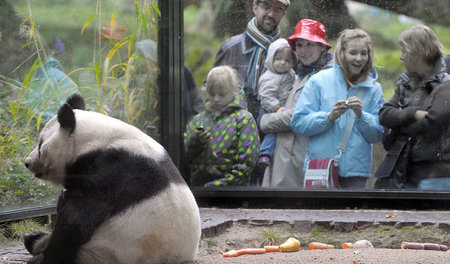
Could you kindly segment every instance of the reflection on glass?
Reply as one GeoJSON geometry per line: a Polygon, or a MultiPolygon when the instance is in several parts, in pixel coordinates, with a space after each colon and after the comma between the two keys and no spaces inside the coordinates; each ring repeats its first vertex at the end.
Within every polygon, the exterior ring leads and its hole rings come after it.
{"type": "Polygon", "coordinates": [[[228,66],[219,66],[212,69],[208,74],[206,82],[206,91],[208,99],[205,110],[198,114],[188,123],[185,134],[186,161],[190,166],[191,177],[190,182],[192,186],[208,186],[212,187],[227,186],[248,186],[250,174],[258,159],[259,147],[258,132],[255,121],[244,105],[240,95],[237,76],[234,70],[228,66]]]}
{"type": "MultiPolygon", "coordinates": [[[[275,24],[280,15],[279,32],[280,37],[287,38],[293,34],[295,26],[300,19],[309,18],[322,22],[326,28],[326,37],[329,44],[334,47],[339,34],[343,29],[356,27],[361,28],[371,36],[375,54],[373,64],[379,75],[377,81],[381,84],[386,102],[393,96],[397,81],[405,69],[400,59],[401,51],[398,39],[401,33],[407,29],[419,24],[425,24],[432,28],[447,52],[450,48],[450,40],[447,35],[448,26],[438,18],[441,14],[437,11],[430,16],[425,16],[423,11],[426,5],[414,2],[415,7],[410,9],[409,13],[396,4],[387,5],[383,2],[372,1],[374,5],[361,4],[356,1],[345,1],[323,6],[316,1],[291,1],[284,16],[271,11],[275,8],[261,8],[257,6],[261,1],[220,1],[204,0],[202,1],[185,1],[184,18],[185,64],[190,67],[198,87],[201,91],[204,100],[206,100],[205,90],[203,85],[208,72],[214,65],[229,64],[236,67],[240,77],[241,87],[245,88],[248,66],[240,62],[247,55],[253,52],[252,48],[246,50],[247,54],[233,57],[219,58],[221,45],[232,37],[235,42],[239,42],[239,34],[245,33],[252,18],[262,14],[262,21],[267,18],[265,25],[269,28],[275,24]],[[218,63],[219,59],[232,61],[232,63],[218,63]],[[209,16],[201,14],[214,14],[209,16]]],[[[373,190],[376,179],[374,175],[386,156],[386,151],[381,142],[373,144],[372,159],[372,175],[366,184],[365,189],[373,190]]],[[[257,187],[262,185],[264,175],[256,166],[251,177],[251,185],[257,187]]],[[[269,4],[276,5],[287,1],[263,1],[265,5],[269,4]]],[[[252,109],[253,105],[248,101],[250,112],[255,113],[252,109]]],[[[435,4],[446,6],[445,0],[435,4]]]]}
{"type": "Polygon", "coordinates": [[[71,93],[81,93],[86,100],[87,109],[100,112],[120,119],[139,128],[157,140],[160,138],[159,131],[159,90],[156,81],[159,70],[157,62],[157,24],[159,13],[156,0],[126,1],[68,1],[41,0],[37,1],[0,1],[0,88],[1,92],[0,127],[1,134],[0,189],[0,208],[4,210],[35,205],[51,204],[55,202],[59,190],[43,182],[36,180],[25,168],[23,160],[38,143],[38,135],[47,121],[56,114],[57,109],[71,93]]]}
{"type": "Polygon", "coordinates": [[[449,138],[448,128],[450,123],[450,108],[447,103],[450,98],[449,86],[446,81],[448,77],[443,59],[445,51],[442,44],[432,29],[424,25],[417,25],[402,32],[399,38],[402,53],[400,57],[406,70],[400,77],[394,96],[383,107],[380,111],[380,123],[384,125],[389,129],[385,146],[389,155],[379,170],[385,174],[380,175],[378,170],[376,176],[387,176],[377,180],[392,188],[442,189],[450,187],[450,179],[449,175],[450,161],[447,157],[450,150],[447,142],[449,138]],[[395,161],[395,167],[390,165],[395,161]]]}

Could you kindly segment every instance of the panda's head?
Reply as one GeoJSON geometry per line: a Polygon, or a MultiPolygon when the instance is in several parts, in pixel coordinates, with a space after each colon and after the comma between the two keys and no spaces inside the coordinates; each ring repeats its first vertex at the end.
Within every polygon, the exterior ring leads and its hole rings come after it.
{"type": "Polygon", "coordinates": [[[76,94],[68,98],[65,104],[61,106],[56,116],[49,120],[40,133],[38,146],[29,154],[25,161],[26,166],[37,178],[49,181],[58,185],[63,184],[66,174],[65,170],[67,165],[73,163],[79,156],[89,153],[93,151],[106,150],[113,148],[119,148],[137,155],[144,155],[157,159],[164,156],[166,152],[162,146],[138,129],[119,120],[96,112],[88,111],[84,111],[85,105],[84,100],[80,95],[76,94]]]}
{"type": "Polygon", "coordinates": [[[74,109],[84,110],[85,106],[84,99],[79,95],[75,94],[68,98],[65,104],[60,107],[57,115],[48,121],[40,134],[38,146],[29,154],[25,161],[25,166],[38,178],[50,181],[56,184],[62,184],[64,173],[64,169],[66,161],[69,160],[72,152],[73,142],[71,135],[74,131],[76,126],[76,121],[74,109]]]}

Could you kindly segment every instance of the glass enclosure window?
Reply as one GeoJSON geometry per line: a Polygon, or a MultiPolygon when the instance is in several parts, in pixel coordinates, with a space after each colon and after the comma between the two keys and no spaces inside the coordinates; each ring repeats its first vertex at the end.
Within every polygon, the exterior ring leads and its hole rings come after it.
{"type": "MultiPolygon", "coordinates": [[[[404,1],[336,1],[292,0],[279,24],[280,37],[287,38],[294,34],[295,25],[302,19],[309,18],[322,22],[326,29],[326,40],[333,47],[330,51],[332,54],[339,33],[346,28],[362,28],[371,36],[375,53],[373,64],[379,75],[377,81],[381,84],[386,101],[392,97],[400,74],[405,71],[400,58],[401,52],[398,39],[402,31],[419,24],[425,24],[434,30],[445,48],[446,52],[450,54],[450,41],[449,32],[450,22],[448,18],[448,1],[419,2],[409,1],[407,5],[414,5],[404,9],[404,1]]],[[[255,2],[251,0],[238,0],[228,1],[210,0],[190,1],[186,0],[184,4],[184,62],[191,70],[197,86],[205,102],[207,98],[204,84],[209,71],[213,66],[217,54],[222,44],[230,38],[246,31],[249,22],[258,10],[251,6],[255,2]]],[[[373,156],[372,176],[366,183],[365,189],[373,189],[376,178],[373,174],[387,154],[381,143],[373,144],[373,156]]],[[[235,56],[233,62],[236,66],[242,58],[235,56]]],[[[253,181],[250,185],[259,186],[261,182],[253,181]]],[[[186,164],[189,166],[197,164],[186,164]]]]}
{"type": "MultiPolygon", "coordinates": [[[[205,81],[222,43],[231,37],[244,32],[250,20],[254,17],[253,0],[184,0],[139,0],[135,1],[121,0],[26,0],[20,1],[0,0],[0,211],[38,205],[53,204],[60,190],[42,181],[35,179],[26,169],[23,162],[28,153],[38,144],[38,135],[46,123],[70,94],[77,92],[85,98],[89,110],[96,111],[118,118],[139,128],[163,144],[187,181],[191,177],[183,146],[183,133],[186,123],[207,107],[205,81]],[[179,46],[182,41],[184,45],[184,55],[179,46]],[[162,9],[169,14],[161,17],[162,9]],[[159,22],[167,18],[166,23],[159,22]],[[182,15],[178,12],[184,8],[182,15]]],[[[375,53],[374,64],[386,101],[393,95],[397,80],[404,68],[399,58],[401,54],[398,38],[402,31],[420,23],[426,24],[435,31],[448,54],[450,49],[448,5],[447,1],[412,1],[413,8],[404,9],[404,1],[336,1],[292,0],[279,24],[280,37],[287,38],[294,33],[294,27],[300,19],[309,18],[322,22],[327,30],[327,42],[334,48],[339,32],[346,28],[362,28],[371,35],[375,53]]],[[[373,145],[373,173],[383,160],[386,154],[381,143],[373,145]]],[[[262,182],[251,178],[252,190],[258,190],[262,182]]],[[[372,174],[365,187],[372,191],[375,179],[372,174]]],[[[279,13],[279,10],[265,8],[266,12],[279,13]]]]}
{"type": "Polygon", "coordinates": [[[160,141],[160,94],[156,79],[159,74],[158,57],[158,32],[160,11],[156,0],[127,1],[123,0],[34,0],[20,1],[6,0],[0,2],[0,153],[0,210],[4,210],[39,205],[54,204],[60,190],[45,182],[35,179],[25,167],[23,162],[29,153],[38,143],[38,136],[47,121],[51,119],[68,96],[74,93],[80,93],[85,99],[87,109],[117,118],[135,126],[154,138],[160,141]]]}

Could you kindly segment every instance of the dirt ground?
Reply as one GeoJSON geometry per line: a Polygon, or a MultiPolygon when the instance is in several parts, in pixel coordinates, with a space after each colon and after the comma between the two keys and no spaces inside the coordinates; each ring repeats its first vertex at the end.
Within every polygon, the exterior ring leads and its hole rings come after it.
{"type": "MultiPolygon", "coordinates": [[[[316,225],[311,232],[298,232],[287,222],[268,222],[234,221],[231,226],[225,229],[219,234],[212,237],[202,237],[200,245],[197,260],[189,264],[217,264],[225,263],[260,264],[297,263],[318,264],[325,263],[330,264],[334,263],[353,264],[380,264],[384,263],[393,264],[433,264],[450,263],[450,252],[443,251],[423,250],[401,249],[400,246],[403,241],[424,243],[435,243],[450,246],[450,233],[436,225],[421,226],[423,225],[401,227],[386,225],[374,225],[368,228],[351,232],[338,232],[334,230],[329,230],[316,225]],[[301,243],[301,250],[293,253],[286,253],[280,252],[257,255],[245,255],[233,258],[226,258],[222,256],[222,252],[246,248],[260,248],[266,245],[279,245],[291,237],[297,238],[301,243]],[[360,240],[369,240],[375,248],[359,249],[341,249],[342,242],[354,242],[360,240]],[[333,245],[335,249],[319,250],[309,250],[308,245],[312,242],[320,242],[333,245]]],[[[13,244],[4,244],[0,239],[0,264],[22,263],[29,258],[25,249],[20,246],[19,250],[13,250],[15,256],[7,255],[16,261],[11,262],[4,259],[6,251],[1,248],[22,245],[18,240],[13,244]]]]}
{"type": "Polygon", "coordinates": [[[354,263],[362,264],[375,263],[421,263],[450,263],[450,252],[426,250],[419,250],[401,249],[400,245],[402,241],[428,243],[435,243],[450,246],[450,234],[434,226],[420,227],[406,227],[399,229],[392,226],[383,226],[373,227],[363,230],[348,233],[325,230],[321,228],[315,228],[309,233],[298,233],[287,223],[276,223],[271,225],[259,226],[234,222],[232,226],[220,234],[214,237],[202,238],[197,259],[193,264],[208,263],[256,263],[260,264],[271,263],[354,263]],[[224,258],[221,253],[234,249],[263,247],[265,245],[279,245],[290,237],[294,237],[301,241],[301,250],[293,253],[284,253],[280,252],[257,255],[245,255],[233,258],[224,258]],[[341,245],[345,242],[355,242],[363,239],[371,241],[374,247],[370,249],[342,249],[341,245]],[[335,249],[319,250],[308,250],[309,242],[320,242],[333,245],[335,249]]]}

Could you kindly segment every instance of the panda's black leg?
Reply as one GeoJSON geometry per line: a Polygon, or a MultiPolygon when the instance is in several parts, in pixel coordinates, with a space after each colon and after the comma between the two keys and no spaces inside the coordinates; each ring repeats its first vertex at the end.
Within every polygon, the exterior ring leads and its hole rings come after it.
{"type": "Polygon", "coordinates": [[[41,254],[46,247],[48,240],[50,236],[49,233],[41,232],[35,232],[24,236],[24,244],[29,253],[30,253],[35,256],[41,254]]]}
{"type": "Polygon", "coordinates": [[[43,260],[43,254],[39,254],[41,255],[35,256],[29,260],[28,259],[27,264],[40,264],[43,260]]]}

